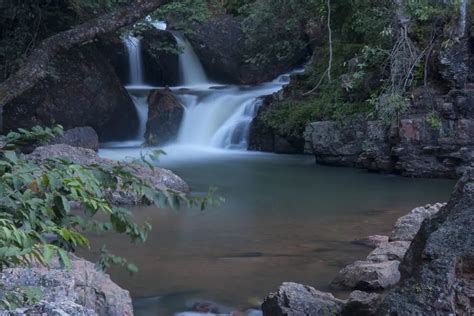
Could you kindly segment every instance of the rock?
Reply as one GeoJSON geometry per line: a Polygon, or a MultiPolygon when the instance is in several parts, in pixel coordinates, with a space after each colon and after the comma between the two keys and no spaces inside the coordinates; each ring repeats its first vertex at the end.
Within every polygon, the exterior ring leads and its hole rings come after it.
{"type": "Polygon", "coordinates": [[[414,209],[408,214],[399,218],[396,223],[389,237],[391,241],[412,241],[418,232],[423,221],[427,218],[437,213],[445,204],[438,203],[434,205],[427,205],[423,207],[418,207],[414,209]]]}
{"type": "Polygon", "coordinates": [[[179,84],[179,55],[159,48],[169,47],[178,49],[176,40],[172,33],[167,31],[159,30],[155,28],[146,29],[142,34],[141,47],[142,50],[143,62],[146,66],[144,70],[145,81],[149,84],[159,86],[173,86],[179,84]]]}
{"type": "Polygon", "coordinates": [[[129,83],[129,58],[127,49],[119,35],[113,33],[100,37],[98,43],[97,41],[97,46],[101,53],[114,68],[115,71],[121,82],[125,85],[129,83]]]}
{"type": "MultiPolygon", "coordinates": [[[[97,270],[94,264],[71,254],[72,270],[66,270],[61,267],[57,259],[47,268],[37,265],[25,268],[21,267],[4,269],[0,274],[0,281],[10,291],[22,286],[39,287],[42,293],[40,302],[33,306],[19,309],[13,312],[17,315],[45,314],[50,315],[92,315],[129,316],[133,315],[133,309],[130,294],[111,281],[109,276],[97,270]]],[[[11,315],[5,311],[0,311],[0,315],[11,315]]]]}
{"type": "MultiPolygon", "coordinates": [[[[93,150],[66,145],[62,144],[37,147],[31,154],[26,155],[26,158],[40,162],[45,159],[53,157],[62,157],[70,160],[73,162],[81,164],[96,164],[114,166],[120,163],[109,159],[100,158],[93,150]]],[[[186,182],[169,170],[155,167],[153,170],[146,166],[135,163],[128,163],[120,162],[121,165],[127,167],[128,170],[148,183],[153,187],[160,190],[167,189],[183,192],[189,192],[190,190],[186,182]]],[[[110,198],[113,204],[140,204],[142,200],[142,196],[133,195],[133,194],[119,190],[114,192],[110,192],[110,198]]]]}
{"type": "Polygon", "coordinates": [[[97,131],[102,139],[113,138],[123,138],[134,134],[138,126],[138,120],[133,103],[117,76],[113,67],[103,55],[93,42],[67,51],[58,55],[50,66],[50,75],[37,83],[34,87],[18,97],[4,107],[3,112],[3,126],[6,131],[32,127],[37,125],[50,126],[55,123],[60,124],[67,130],[75,127],[90,126],[97,131]]]}
{"type": "Polygon", "coordinates": [[[250,127],[249,138],[249,144],[248,149],[257,151],[272,152],[283,154],[296,154],[303,153],[304,147],[304,138],[287,134],[284,128],[278,129],[268,127],[265,123],[265,119],[264,117],[268,111],[272,111],[272,109],[276,104],[274,103],[278,102],[279,94],[278,94],[266,96],[262,98],[262,103],[258,109],[256,117],[253,120],[250,127]]]}
{"type": "Polygon", "coordinates": [[[99,139],[97,134],[92,127],[79,127],[73,128],[68,130],[64,132],[64,134],[55,138],[51,142],[47,143],[51,145],[56,144],[64,144],[75,147],[79,147],[93,150],[97,152],[99,149],[99,139]]]}
{"type": "Polygon", "coordinates": [[[387,289],[396,284],[400,279],[400,273],[398,269],[400,262],[395,260],[393,261],[378,262],[366,261],[357,261],[347,266],[340,271],[332,282],[330,286],[340,289],[353,289],[371,291],[378,291],[387,289]]]}
{"type": "MultiPolygon", "coordinates": [[[[195,51],[202,63],[207,73],[210,77],[219,81],[241,84],[256,84],[273,80],[279,75],[301,65],[305,59],[308,53],[306,48],[295,48],[293,56],[290,60],[284,60],[274,63],[270,66],[260,66],[251,64],[247,62],[248,49],[245,42],[245,38],[242,28],[241,23],[239,19],[230,15],[218,15],[203,23],[195,25],[192,33],[188,35],[188,39],[192,44],[195,51]]],[[[304,30],[302,30],[302,37],[304,37],[304,30]]]]}
{"type": "Polygon", "coordinates": [[[340,166],[355,166],[358,158],[362,151],[362,143],[366,133],[367,126],[363,118],[357,118],[346,122],[326,121],[315,122],[308,125],[306,129],[305,136],[306,142],[310,144],[309,147],[311,151],[315,156],[317,162],[324,164],[328,164],[340,166]]]}
{"type": "Polygon", "coordinates": [[[368,255],[367,260],[377,262],[382,262],[391,260],[395,260],[402,261],[405,254],[410,245],[411,241],[395,241],[386,243],[380,245],[368,255]]]}
{"type": "Polygon", "coordinates": [[[352,243],[361,245],[366,246],[372,248],[376,248],[389,241],[389,237],[388,236],[378,235],[373,235],[360,239],[354,240],[352,243]]]}
{"type": "Polygon", "coordinates": [[[177,137],[182,119],[184,114],[184,108],[168,87],[164,89],[156,89],[151,92],[148,98],[149,109],[148,112],[148,117],[146,127],[145,138],[148,144],[161,145],[171,141],[177,137]]]}
{"type": "Polygon", "coordinates": [[[299,316],[310,315],[315,316],[322,315],[326,316],[333,315],[339,315],[343,308],[345,302],[335,298],[332,294],[318,291],[311,287],[295,283],[283,283],[276,293],[272,293],[267,297],[262,305],[263,316],[299,316]]]}
{"type": "Polygon", "coordinates": [[[400,268],[402,275],[402,280],[397,288],[388,293],[377,313],[379,315],[470,315],[474,309],[474,237],[472,229],[474,225],[474,170],[469,169],[457,184],[448,204],[436,214],[423,222],[419,231],[406,254],[400,268]]]}
{"type": "Polygon", "coordinates": [[[371,293],[359,291],[353,291],[350,296],[343,310],[342,315],[353,316],[367,316],[374,315],[380,303],[381,299],[381,295],[376,293],[371,293]]]}

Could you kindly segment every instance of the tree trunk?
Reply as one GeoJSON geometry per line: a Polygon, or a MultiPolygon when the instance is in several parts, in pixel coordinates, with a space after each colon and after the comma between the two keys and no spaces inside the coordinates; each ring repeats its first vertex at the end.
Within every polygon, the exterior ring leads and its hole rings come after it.
{"type": "MultiPolygon", "coordinates": [[[[103,15],[88,21],[69,30],[58,33],[44,40],[32,51],[27,60],[17,72],[0,84],[0,111],[3,111],[3,107],[16,98],[30,89],[34,87],[39,80],[45,78],[48,74],[48,65],[58,53],[70,49],[75,46],[92,40],[99,36],[112,32],[121,27],[127,26],[132,24],[164,4],[172,1],[169,0],[135,0],[132,4],[118,8],[112,12],[103,15]]],[[[0,116],[0,131],[2,127],[0,116]]]]}

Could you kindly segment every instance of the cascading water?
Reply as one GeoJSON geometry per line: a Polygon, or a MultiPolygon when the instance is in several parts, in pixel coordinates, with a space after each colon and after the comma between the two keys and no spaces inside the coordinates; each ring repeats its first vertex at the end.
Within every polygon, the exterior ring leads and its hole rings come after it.
{"type": "Polygon", "coordinates": [[[143,64],[141,56],[141,47],[140,40],[135,37],[129,36],[124,39],[125,44],[128,52],[129,60],[129,86],[140,86],[144,85],[143,70],[143,64]]]}
{"type": "Polygon", "coordinates": [[[183,86],[188,86],[209,85],[210,83],[207,77],[203,67],[199,59],[195,53],[193,48],[189,41],[181,34],[176,32],[172,32],[177,42],[179,47],[183,50],[179,56],[180,78],[183,86]]]}
{"type": "MultiPolygon", "coordinates": [[[[203,67],[190,42],[180,33],[172,32],[183,52],[179,56],[179,67],[181,82],[179,87],[171,88],[185,109],[184,115],[176,141],[177,145],[206,147],[226,149],[247,149],[250,126],[261,102],[260,97],[271,94],[281,89],[283,85],[289,83],[289,74],[282,75],[271,82],[253,87],[223,86],[211,83],[208,79],[203,67]]],[[[146,125],[148,108],[146,94],[153,88],[146,85],[144,81],[142,60],[141,55],[140,40],[134,37],[128,37],[125,42],[129,54],[130,76],[129,85],[127,86],[135,106],[140,121],[137,135],[135,137],[135,142],[143,142],[146,125]]],[[[165,23],[152,22],[156,28],[163,29],[167,27],[165,23]]]]}

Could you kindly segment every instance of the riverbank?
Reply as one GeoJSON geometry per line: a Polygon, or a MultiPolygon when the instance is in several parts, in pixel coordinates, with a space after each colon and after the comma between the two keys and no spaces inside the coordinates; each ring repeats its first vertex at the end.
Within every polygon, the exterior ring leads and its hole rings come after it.
{"type": "Polygon", "coordinates": [[[390,235],[386,238],[379,236],[375,238],[368,237],[367,241],[376,241],[379,245],[370,253],[365,261],[357,261],[341,270],[332,283],[332,287],[354,290],[350,295],[348,300],[339,300],[329,293],[321,292],[309,287],[294,283],[284,283],[277,292],[270,294],[262,305],[263,315],[286,315],[303,313],[309,315],[396,315],[444,313],[448,314],[467,315],[474,309],[472,302],[474,297],[472,273],[473,269],[472,260],[474,253],[474,237],[470,229],[474,221],[473,211],[474,207],[474,171],[470,168],[456,185],[448,203],[416,208],[398,220],[390,235]]]}

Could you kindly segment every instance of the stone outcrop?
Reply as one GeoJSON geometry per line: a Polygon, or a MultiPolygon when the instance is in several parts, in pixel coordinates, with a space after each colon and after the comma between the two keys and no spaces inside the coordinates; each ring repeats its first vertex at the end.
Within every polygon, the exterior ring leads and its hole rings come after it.
{"type": "Polygon", "coordinates": [[[152,85],[161,86],[173,86],[179,84],[179,55],[161,48],[165,47],[178,49],[176,40],[172,33],[154,28],[151,28],[144,31],[142,34],[141,46],[143,59],[143,63],[145,64],[144,71],[145,82],[152,85]]]}
{"type": "Polygon", "coordinates": [[[188,39],[192,44],[195,51],[202,63],[207,73],[211,78],[222,81],[239,84],[256,84],[273,80],[276,76],[289,71],[293,68],[301,65],[308,53],[307,49],[302,49],[295,52],[294,57],[290,60],[272,63],[272,65],[263,67],[251,64],[246,61],[247,49],[243,32],[239,19],[229,15],[218,15],[203,23],[195,25],[192,33],[188,35],[188,39]]]}
{"type": "Polygon", "coordinates": [[[343,310],[342,315],[347,316],[361,316],[374,315],[379,305],[382,298],[380,294],[374,293],[370,293],[356,290],[351,293],[347,302],[343,310]]]}
{"type": "Polygon", "coordinates": [[[38,82],[35,87],[14,100],[5,106],[3,112],[3,126],[6,131],[16,129],[20,127],[27,128],[38,125],[50,126],[56,123],[62,125],[66,129],[83,126],[90,126],[96,130],[102,138],[119,138],[134,134],[138,124],[138,120],[133,103],[117,76],[113,67],[100,51],[94,42],[68,51],[57,56],[51,65],[50,76],[38,82]]]}
{"type": "Polygon", "coordinates": [[[11,315],[90,315],[119,316],[133,316],[133,311],[131,299],[129,292],[121,288],[111,281],[110,277],[102,272],[97,270],[94,264],[70,254],[72,269],[65,269],[60,266],[59,262],[56,258],[48,268],[38,265],[30,267],[17,267],[4,269],[0,274],[0,282],[9,292],[25,286],[37,288],[41,291],[39,302],[32,306],[27,306],[11,311],[0,311],[0,315],[4,316],[11,315]]]}
{"type": "Polygon", "coordinates": [[[391,291],[384,300],[378,314],[385,315],[471,315],[474,308],[474,236],[472,229],[474,222],[474,170],[468,170],[457,184],[448,205],[430,219],[424,221],[401,265],[402,280],[398,288],[391,291]]]}
{"type": "Polygon", "coordinates": [[[472,105],[474,101],[474,85],[470,84],[461,90],[452,90],[447,95],[442,95],[433,91],[419,90],[414,92],[411,105],[407,112],[402,116],[398,125],[387,127],[380,121],[370,121],[363,117],[358,117],[342,121],[335,121],[313,122],[307,126],[305,134],[306,145],[305,152],[315,154],[317,162],[330,165],[358,167],[373,171],[392,172],[406,176],[425,177],[436,177],[457,178],[461,176],[465,169],[474,164],[474,113],[472,105]]]}
{"type": "Polygon", "coordinates": [[[149,106],[148,115],[146,126],[145,138],[148,144],[153,145],[161,145],[171,141],[175,140],[178,134],[180,125],[184,114],[184,108],[168,87],[164,89],[156,89],[151,92],[148,98],[148,102],[149,106]]]}
{"type": "Polygon", "coordinates": [[[257,112],[256,116],[251,123],[249,137],[249,144],[248,149],[251,150],[267,152],[273,152],[283,154],[294,154],[303,153],[304,147],[304,139],[301,137],[290,136],[284,131],[284,127],[278,128],[273,128],[266,126],[264,117],[265,113],[272,110],[274,100],[282,100],[285,96],[286,93],[285,88],[273,95],[266,96],[262,98],[262,103],[257,112]]]}
{"type": "Polygon", "coordinates": [[[293,283],[283,283],[276,293],[272,293],[267,297],[262,305],[263,315],[266,316],[297,316],[302,315],[323,316],[340,315],[341,312],[344,306],[344,301],[335,298],[332,294],[318,291],[311,287],[293,283]]]}
{"type": "MultiPolygon", "coordinates": [[[[81,164],[95,164],[113,166],[117,166],[119,162],[112,160],[99,157],[95,151],[88,149],[61,144],[38,147],[32,153],[26,156],[27,158],[41,163],[41,160],[47,159],[53,157],[62,157],[68,159],[73,162],[81,164]]],[[[131,172],[145,181],[151,186],[159,190],[167,189],[182,192],[189,192],[190,190],[186,182],[169,170],[156,167],[152,169],[144,165],[136,163],[126,163],[120,162],[121,165],[124,166],[131,172]]],[[[142,200],[142,196],[138,196],[129,192],[119,190],[112,192],[108,192],[111,202],[117,204],[140,204],[142,200]]]]}

